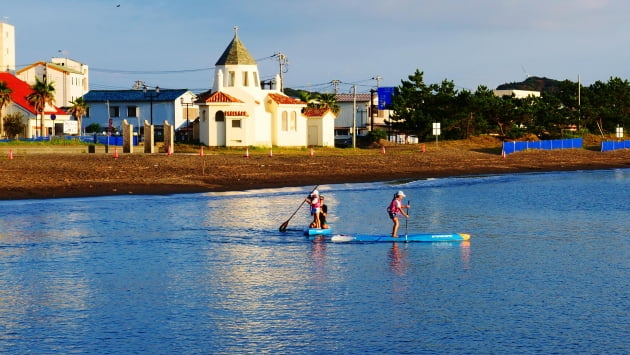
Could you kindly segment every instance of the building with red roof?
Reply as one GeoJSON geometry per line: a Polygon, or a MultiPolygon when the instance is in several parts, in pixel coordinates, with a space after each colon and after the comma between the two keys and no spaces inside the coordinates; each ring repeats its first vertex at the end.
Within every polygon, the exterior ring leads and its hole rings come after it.
{"type": "Polygon", "coordinates": [[[215,73],[213,86],[209,93],[200,95],[196,103],[199,107],[199,138],[201,143],[210,146],[277,146],[294,147],[317,146],[334,146],[334,115],[322,113],[313,115],[304,114],[308,103],[288,96],[281,91],[282,83],[279,74],[275,79],[275,88],[263,89],[260,83],[257,64],[240,40],[235,30],[233,39],[215,64],[215,73]]]}
{"type": "MultiPolygon", "coordinates": [[[[0,82],[4,82],[8,88],[12,90],[11,97],[11,101],[8,106],[3,108],[2,113],[3,119],[7,114],[20,113],[24,116],[26,127],[23,138],[32,138],[40,135],[41,119],[39,112],[36,112],[35,107],[28,102],[27,98],[33,91],[30,85],[8,72],[0,72],[0,82]]],[[[63,132],[63,129],[55,129],[55,124],[59,124],[63,127],[63,122],[73,119],[67,112],[54,105],[46,104],[43,117],[44,129],[44,136],[52,135],[54,133],[58,135],[66,133],[72,134],[78,132],[63,132]]]]}

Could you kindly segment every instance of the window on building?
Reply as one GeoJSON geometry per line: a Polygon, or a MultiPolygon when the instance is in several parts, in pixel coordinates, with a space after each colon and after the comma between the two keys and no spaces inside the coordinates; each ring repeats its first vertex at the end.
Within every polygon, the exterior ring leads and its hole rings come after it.
{"type": "Polygon", "coordinates": [[[297,115],[295,111],[292,111],[291,114],[290,126],[290,130],[295,131],[297,131],[297,115]]]}
{"type": "Polygon", "coordinates": [[[240,119],[238,120],[232,120],[232,128],[240,128],[241,126],[241,121],[240,119]]]}
{"type": "Polygon", "coordinates": [[[225,113],[222,111],[217,111],[215,115],[215,121],[217,122],[221,122],[225,121],[225,113]]]}
{"type": "Polygon", "coordinates": [[[258,78],[257,72],[253,72],[253,78],[255,87],[259,87],[260,85],[258,78]]]}
{"type": "Polygon", "coordinates": [[[234,87],[235,85],[235,79],[236,81],[235,75],[236,75],[234,71],[229,71],[228,76],[228,87],[234,87]]]}
{"type": "Polygon", "coordinates": [[[243,74],[243,85],[244,87],[248,87],[249,85],[249,73],[246,71],[244,71],[243,74]]]}
{"type": "Polygon", "coordinates": [[[120,107],[118,106],[110,106],[109,109],[109,113],[110,117],[120,117],[120,107]]]}
{"type": "Polygon", "coordinates": [[[86,117],[90,117],[90,109],[89,105],[86,109],[85,116],[86,117]]]}
{"type": "Polygon", "coordinates": [[[138,106],[128,106],[127,109],[127,117],[138,117],[138,106]]]}
{"type": "Polygon", "coordinates": [[[281,126],[282,131],[288,131],[288,115],[286,111],[283,111],[282,114],[282,123],[281,121],[282,126],[282,128],[281,126]]]}

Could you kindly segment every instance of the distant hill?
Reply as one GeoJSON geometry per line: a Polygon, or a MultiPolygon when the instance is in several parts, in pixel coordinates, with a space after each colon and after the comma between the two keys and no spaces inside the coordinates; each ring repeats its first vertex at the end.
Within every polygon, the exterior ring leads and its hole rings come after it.
{"type": "Polygon", "coordinates": [[[523,90],[544,92],[549,91],[553,91],[557,88],[560,83],[560,81],[544,77],[540,77],[532,76],[521,82],[517,82],[502,84],[497,86],[497,90],[523,90]]]}

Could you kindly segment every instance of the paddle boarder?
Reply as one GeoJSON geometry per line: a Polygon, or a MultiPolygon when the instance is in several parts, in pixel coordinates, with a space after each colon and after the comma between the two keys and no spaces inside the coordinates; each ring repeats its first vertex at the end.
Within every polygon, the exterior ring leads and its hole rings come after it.
{"type": "Polygon", "coordinates": [[[390,218],[393,222],[392,237],[397,238],[398,236],[397,232],[399,227],[399,221],[398,219],[401,214],[407,218],[408,218],[408,214],[402,209],[407,209],[411,206],[401,204],[402,199],[407,196],[402,191],[398,191],[394,196],[394,197],[387,209],[390,218]]]}
{"type": "Polygon", "coordinates": [[[320,210],[321,204],[318,191],[317,190],[313,190],[310,195],[310,196],[305,199],[305,202],[311,206],[310,210],[311,214],[314,218],[311,224],[311,228],[316,228],[321,229],[320,214],[320,210]]]}
{"type": "Polygon", "coordinates": [[[324,229],[328,229],[329,227],[326,220],[327,215],[328,211],[327,206],[324,202],[324,197],[322,194],[320,197],[319,195],[321,205],[321,209],[319,218],[320,220],[321,228],[324,229]]]}

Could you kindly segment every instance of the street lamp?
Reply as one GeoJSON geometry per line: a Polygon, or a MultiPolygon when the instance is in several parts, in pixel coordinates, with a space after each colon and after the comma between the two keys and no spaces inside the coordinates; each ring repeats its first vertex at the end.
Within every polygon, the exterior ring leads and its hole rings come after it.
{"type": "Polygon", "coordinates": [[[183,97],[181,97],[181,104],[186,107],[186,118],[187,124],[186,129],[187,127],[186,133],[187,137],[187,141],[190,143],[191,134],[190,129],[189,115],[188,110],[189,110],[189,106],[193,106],[194,104],[191,97],[191,103],[185,102],[183,97]]]}
{"type": "Polygon", "coordinates": [[[145,96],[150,98],[150,122],[152,126],[153,124],[153,99],[159,95],[160,94],[160,90],[159,86],[156,86],[152,91],[148,90],[148,86],[144,84],[143,88],[143,92],[145,96]]]}

